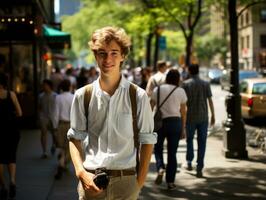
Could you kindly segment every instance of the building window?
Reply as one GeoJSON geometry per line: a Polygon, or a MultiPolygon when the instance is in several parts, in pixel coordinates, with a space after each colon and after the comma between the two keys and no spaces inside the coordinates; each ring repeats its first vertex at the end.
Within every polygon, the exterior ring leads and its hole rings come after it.
{"type": "Polygon", "coordinates": [[[245,16],[246,18],[246,25],[250,24],[249,23],[249,13],[247,11],[245,16]]]}
{"type": "Polygon", "coordinates": [[[261,22],[266,22],[266,9],[262,9],[260,13],[260,16],[261,22]]]}
{"type": "Polygon", "coordinates": [[[250,38],[249,34],[246,38],[246,43],[247,41],[246,47],[249,48],[250,46],[250,38]]]}
{"type": "Polygon", "coordinates": [[[240,27],[243,27],[244,25],[244,17],[245,16],[241,15],[240,22],[240,27]]]}
{"type": "Polygon", "coordinates": [[[241,49],[245,48],[244,47],[244,37],[241,37],[241,49]]]}
{"type": "Polygon", "coordinates": [[[266,35],[261,35],[260,38],[260,42],[261,48],[266,48],[266,35]]]}

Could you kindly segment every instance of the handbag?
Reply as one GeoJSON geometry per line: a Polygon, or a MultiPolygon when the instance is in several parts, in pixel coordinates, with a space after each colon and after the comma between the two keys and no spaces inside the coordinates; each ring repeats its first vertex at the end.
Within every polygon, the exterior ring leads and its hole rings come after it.
{"type": "Polygon", "coordinates": [[[157,97],[157,107],[154,117],[154,130],[155,132],[160,131],[158,130],[162,128],[163,122],[162,113],[160,109],[170,96],[175,90],[178,86],[175,87],[168,95],[160,105],[159,106],[160,98],[160,86],[158,86],[157,97]]]}

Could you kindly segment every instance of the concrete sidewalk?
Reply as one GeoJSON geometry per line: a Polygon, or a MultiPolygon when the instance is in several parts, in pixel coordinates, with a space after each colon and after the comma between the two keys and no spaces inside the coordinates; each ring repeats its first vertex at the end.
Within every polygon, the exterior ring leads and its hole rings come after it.
{"type": "MultiPolygon", "coordinates": [[[[140,200],[151,200],[156,199],[160,200],[181,199],[231,199],[266,199],[266,155],[253,148],[248,148],[249,160],[240,160],[226,159],[221,155],[222,143],[221,133],[217,133],[208,137],[207,150],[205,162],[206,167],[204,171],[204,178],[195,178],[195,171],[189,172],[185,170],[185,155],[186,149],[184,140],[181,141],[177,154],[179,165],[179,172],[176,176],[177,189],[173,191],[167,191],[165,182],[159,186],[155,186],[153,182],[156,176],[154,156],[153,156],[146,184],[140,195],[140,200]]],[[[22,131],[21,140],[18,151],[17,170],[17,200],[77,200],[76,187],[77,181],[74,174],[73,165],[60,181],[54,180],[54,176],[56,168],[56,156],[49,156],[49,158],[44,160],[40,158],[41,152],[39,137],[40,133],[37,129],[22,131]]]]}

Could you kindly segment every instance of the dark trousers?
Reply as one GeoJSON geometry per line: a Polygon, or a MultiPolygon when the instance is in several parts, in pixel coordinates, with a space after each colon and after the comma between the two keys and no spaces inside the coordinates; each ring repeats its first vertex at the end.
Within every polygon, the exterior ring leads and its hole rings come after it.
{"type": "Polygon", "coordinates": [[[206,148],[207,135],[208,129],[208,121],[203,121],[205,122],[197,123],[187,123],[187,128],[186,126],[187,132],[187,150],[186,159],[189,165],[192,161],[194,157],[194,152],[193,141],[195,132],[197,131],[197,142],[198,146],[197,157],[197,170],[200,171],[203,169],[204,165],[204,160],[206,148]]]}
{"type": "Polygon", "coordinates": [[[156,165],[158,172],[161,168],[165,170],[165,166],[163,158],[163,148],[164,140],[167,139],[167,157],[166,178],[166,182],[168,183],[172,183],[174,182],[177,168],[177,160],[176,156],[177,150],[178,147],[181,134],[181,118],[177,117],[173,117],[169,118],[163,119],[163,124],[162,128],[158,131],[158,135],[157,142],[155,145],[154,152],[155,153],[156,165]]]}

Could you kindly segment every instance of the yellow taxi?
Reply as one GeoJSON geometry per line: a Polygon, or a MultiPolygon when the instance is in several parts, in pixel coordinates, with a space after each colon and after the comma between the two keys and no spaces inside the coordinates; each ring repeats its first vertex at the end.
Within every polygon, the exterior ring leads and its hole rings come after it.
{"type": "Polygon", "coordinates": [[[266,117],[266,78],[252,78],[248,79],[244,79],[240,84],[241,105],[242,115],[243,118],[245,118],[266,117]]]}

